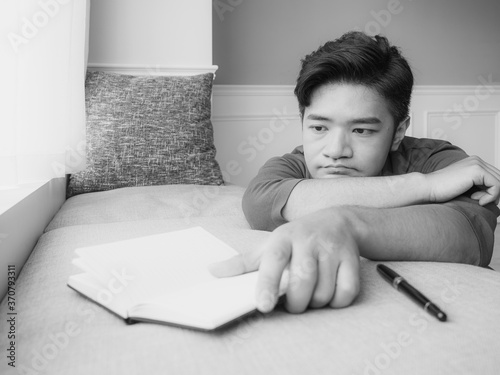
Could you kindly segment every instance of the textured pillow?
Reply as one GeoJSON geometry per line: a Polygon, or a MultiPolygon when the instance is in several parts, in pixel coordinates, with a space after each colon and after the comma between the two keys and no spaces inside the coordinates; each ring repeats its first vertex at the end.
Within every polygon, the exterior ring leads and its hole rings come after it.
{"type": "Polygon", "coordinates": [[[223,181],[220,168],[215,158],[216,149],[213,143],[213,130],[211,120],[211,101],[213,74],[209,73],[192,76],[134,76],[103,72],[88,72],[86,77],[87,151],[87,169],[70,176],[67,191],[67,197],[83,193],[108,190],[122,187],[173,184],[222,185],[223,181]]]}

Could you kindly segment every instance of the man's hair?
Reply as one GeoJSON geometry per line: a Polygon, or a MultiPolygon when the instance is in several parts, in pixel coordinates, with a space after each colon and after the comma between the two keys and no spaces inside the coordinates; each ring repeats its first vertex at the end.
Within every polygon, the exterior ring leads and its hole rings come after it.
{"type": "Polygon", "coordinates": [[[294,92],[298,100],[301,117],[303,117],[305,109],[310,103],[312,94],[318,87],[328,83],[351,84],[357,84],[365,86],[374,90],[386,100],[396,128],[408,115],[413,83],[413,76],[410,66],[397,47],[391,46],[386,38],[378,35],[373,38],[362,32],[351,31],[345,34],[336,40],[328,42],[315,51],[308,55],[301,61],[302,65],[294,92]]]}

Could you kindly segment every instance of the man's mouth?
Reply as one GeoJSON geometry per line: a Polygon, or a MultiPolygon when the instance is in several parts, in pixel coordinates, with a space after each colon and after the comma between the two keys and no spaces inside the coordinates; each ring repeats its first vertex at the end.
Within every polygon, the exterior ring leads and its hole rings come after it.
{"type": "Polygon", "coordinates": [[[321,173],[326,176],[349,176],[353,174],[354,170],[355,169],[351,168],[341,165],[329,165],[320,168],[321,173]]]}
{"type": "Polygon", "coordinates": [[[337,174],[337,173],[341,174],[350,173],[348,172],[353,170],[353,169],[343,165],[328,165],[321,168],[327,173],[337,174]]]}

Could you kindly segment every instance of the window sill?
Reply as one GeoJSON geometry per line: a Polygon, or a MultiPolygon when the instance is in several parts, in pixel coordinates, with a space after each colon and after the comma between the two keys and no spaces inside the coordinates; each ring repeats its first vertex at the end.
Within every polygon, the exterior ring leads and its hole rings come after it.
{"type": "Polygon", "coordinates": [[[8,187],[0,187],[0,215],[12,208],[19,203],[21,203],[23,200],[49,182],[51,180],[47,180],[29,183],[21,184],[16,186],[8,187]]]}
{"type": "MultiPolygon", "coordinates": [[[[49,181],[25,184],[9,189],[0,189],[0,254],[0,280],[7,280],[8,266],[14,266],[18,275],[29,256],[39,238],[50,221],[65,201],[66,178],[56,178],[49,181]]],[[[0,301],[6,292],[6,284],[0,283],[0,301]]]]}

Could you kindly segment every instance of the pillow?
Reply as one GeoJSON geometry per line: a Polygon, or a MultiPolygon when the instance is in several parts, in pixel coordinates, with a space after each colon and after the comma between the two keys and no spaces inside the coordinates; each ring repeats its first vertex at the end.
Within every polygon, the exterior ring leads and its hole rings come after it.
{"type": "Polygon", "coordinates": [[[67,197],[83,193],[108,190],[122,187],[173,184],[223,185],[223,180],[221,170],[215,158],[216,151],[213,141],[213,130],[211,120],[211,102],[213,73],[190,76],[136,76],[96,71],[87,73],[85,86],[87,123],[86,127],[87,155],[87,164],[86,169],[71,175],[68,182],[67,197]]]}

